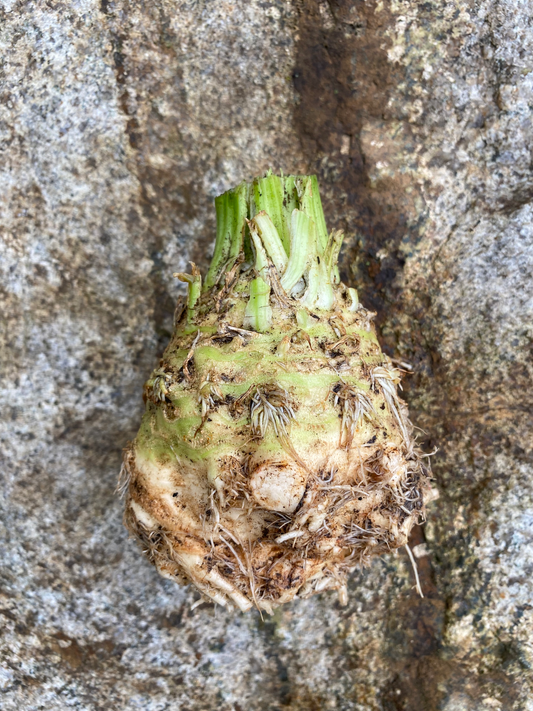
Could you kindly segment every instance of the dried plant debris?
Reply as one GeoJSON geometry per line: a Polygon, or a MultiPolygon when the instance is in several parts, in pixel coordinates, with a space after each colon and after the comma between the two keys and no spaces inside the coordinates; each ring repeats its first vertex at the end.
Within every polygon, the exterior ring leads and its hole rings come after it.
{"type": "Polygon", "coordinates": [[[194,264],[191,274],[175,275],[188,284],[188,296],[169,346],[145,388],[146,411],[137,438],[126,451],[118,489],[126,498],[125,525],[139,540],[147,556],[165,578],[194,584],[206,599],[245,610],[253,607],[269,612],[282,603],[327,590],[338,590],[341,602],[347,600],[347,577],[354,568],[406,544],[413,525],[423,520],[430,475],[416,444],[406,407],[397,394],[401,374],[380,350],[370,314],[359,303],[356,291],[341,283],[336,263],[343,234],[327,233],[315,176],[281,177],[270,174],[217,197],[217,238],[212,263],[204,283],[194,264]]]}

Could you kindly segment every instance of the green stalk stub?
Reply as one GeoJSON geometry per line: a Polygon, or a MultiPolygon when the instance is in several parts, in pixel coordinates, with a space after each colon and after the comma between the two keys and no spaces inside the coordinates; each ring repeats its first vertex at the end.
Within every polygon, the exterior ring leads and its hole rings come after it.
{"type": "Polygon", "coordinates": [[[316,226],[318,251],[319,255],[323,254],[325,248],[328,240],[328,233],[319,193],[318,182],[316,176],[312,174],[301,181],[301,190],[300,209],[307,214],[316,226]]]}
{"type": "Polygon", "coordinates": [[[187,307],[187,323],[191,323],[195,316],[195,307],[197,302],[200,297],[202,288],[202,278],[199,270],[194,263],[191,262],[192,270],[192,275],[184,273],[177,273],[173,275],[183,282],[188,284],[187,307]]]}
{"type": "Polygon", "coordinates": [[[269,304],[270,298],[270,288],[269,284],[259,277],[251,281],[250,286],[250,297],[246,308],[245,315],[244,326],[258,332],[266,332],[272,323],[272,309],[269,304]]]}
{"type": "Polygon", "coordinates": [[[290,231],[291,244],[290,249],[290,255],[287,267],[281,278],[281,284],[287,293],[291,293],[293,289],[301,279],[313,256],[314,252],[312,246],[316,239],[315,234],[316,230],[314,222],[303,212],[295,208],[291,216],[290,231]]]}
{"type": "Polygon", "coordinates": [[[289,250],[289,234],[287,222],[285,216],[284,202],[286,199],[286,190],[285,181],[277,176],[270,174],[263,178],[253,182],[253,192],[254,208],[257,213],[262,212],[266,213],[272,221],[279,235],[279,237],[287,253],[289,250]]]}
{"type": "Polygon", "coordinates": [[[424,517],[424,499],[429,494],[427,468],[418,451],[406,407],[398,395],[399,372],[379,347],[370,312],[360,305],[356,290],[340,282],[337,262],[343,236],[340,231],[327,232],[315,176],[277,176],[270,173],[227,192],[216,199],[217,229],[213,259],[204,284],[194,263],[190,274],[175,274],[188,288],[186,308],[178,313],[173,338],[144,388],[146,409],[138,435],[126,452],[118,490],[127,493],[125,523],[140,541],[148,557],[166,578],[194,584],[206,599],[245,610],[253,606],[267,612],[293,599],[337,588],[342,603],[346,601],[348,573],[407,543],[412,526],[424,517]]]}
{"type": "Polygon", "coordinates": [[[205,281],[204,290],[209,289],[215,284],[224,272],[232,267],[244,246],[244,235],[246,219],[249,214],[249,187],[245,182],[215,199],[215,204],[217,223],[217,231],[214,255],[205,281]]]}
{"type": "Polygon", "coordinates": [[[309,309],[331,310],[336,302],[333,286],[339,283],[337,261],[342,241],[342,233],[337,231],[328,236],[316,176],[279,176],[269,173],[264,177],[256,179],[251,183],[244,183],[216,198],[217,234],[213,259],[204,286],[204,292],[221,283],[222,276],[233,268],[240,254],[243,265],[252,264],[254,272],[249,289],[249,302],[246,308],[246,324],[252,329],[263,333],[270,323],[270,298],[275,286],[269,275],[270,264],[275,271],[273,277],[286,295],[299,300],[300,305],[309,309]]]}
{"type": "Polygon", "coordinates": [[[261,211],[254,218],[251,224],[253,223],[255,231],[259,233],[260,237],[268,252],[272,261],[280,273],[284,272],[286,268],[288,260],[288,252],[285,248],[280,238],[279,234],[270,217],[265,211],[261,211]]]}

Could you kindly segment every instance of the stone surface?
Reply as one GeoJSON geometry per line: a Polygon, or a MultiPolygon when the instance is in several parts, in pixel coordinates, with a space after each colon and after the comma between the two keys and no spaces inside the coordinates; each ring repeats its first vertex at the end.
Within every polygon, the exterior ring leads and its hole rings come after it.
{"type": "Polygon", "coordinates": [[[529,3],[517,0],[365,2],[298,0],[171,1],[85,0],[34,2],[0,0],[1,92],[1,209],[2,519],[0,706],[5,709],[276,710],[488,711],[532,710],[533,564],[532,404],[533,338],[532,20],[529,3]],[[342,609],[330,594],[291,604],[271,618],[231,614],[205,604],[191,611],[196,594],[159,578],[121,528],[121,504],[113,494],[122,448],[134,434],[142,411],[141,386],[167,340],[179,286],[171,276],[192,258],[205,271],[214,237],[213,195],[270,167],[318,173],[329,226],[345,228],[344,277],[359,288],[361,300],[376,311],[382,343],[391,355],[414,366],[403,387],[427,451],[440,447],[432,463],[440,496],[413,540],[426,598],[417,599],[406,554],[382,560],[352,579],[349,605],[342,609]]]}

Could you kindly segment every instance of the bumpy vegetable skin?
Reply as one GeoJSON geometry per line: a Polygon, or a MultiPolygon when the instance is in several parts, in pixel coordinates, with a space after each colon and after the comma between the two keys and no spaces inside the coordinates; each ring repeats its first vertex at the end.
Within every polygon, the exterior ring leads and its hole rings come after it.
{"type": "Polygon", "coordinates": [[[316,177],[267,175],[216,198],[217,236],[213,260],[203,285],[198,269],[176,276],[188,284],[188,298],[177,313],[175,331],[160,363],[144,387],[146,410],[137,438],[126,451],[118,488],[126,494],[125,523],[162,575],[182,583],[193,583],[208,600],[246,610],[253,606],[269,612],[282,603],[334,588],[345,602],[347,575],[356,567],[406,544],[413,525],[423,519],[430,478],[416,445],[406,406],[396,393],[401,374],[381,351],[372,322],[372,315],[359,304],[356,291],[340,282],[337,260],[343,234],[327,233],[316,177]]]}

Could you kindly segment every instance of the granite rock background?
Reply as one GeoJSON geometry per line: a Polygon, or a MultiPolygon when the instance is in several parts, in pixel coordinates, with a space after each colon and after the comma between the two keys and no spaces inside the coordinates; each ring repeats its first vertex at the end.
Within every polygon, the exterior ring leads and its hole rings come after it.
{"type": "Polygon", "coordinates": [[[0,92],[1,446],[0,707],[5,710],[288,711],[531,711],[533,707],[533,416],[533,17],[528,0],[227,0],[0,0],[0,92]],[[362,303],[376,311],[381,341],[389,354],[414,366],[403,387],[427,452],[440,448],[432,463],[440,499],[431,505],[428,523],[412,536],[426,598],[417,598],[406,554],[388,557],[351,580],[349,605],[343,609],[331,593],[291,604],[271,617],[232,614],[205,604],[190,611],[197,594],[159,578],[121,526],[122,504],[113,494],[122,448],[134,435],[142,413],[141,386],[168,340],[179,284],[171,276],[193,260],[205,271],[214,239],[214,195],[271,167],[289,172],[317,172],[329,227],[344,228],[343,278],[359,288],[362,303]]]}

